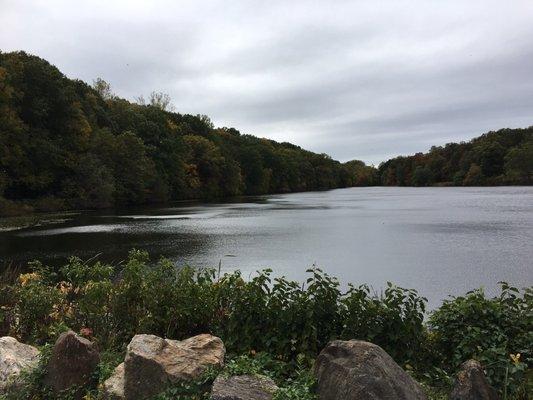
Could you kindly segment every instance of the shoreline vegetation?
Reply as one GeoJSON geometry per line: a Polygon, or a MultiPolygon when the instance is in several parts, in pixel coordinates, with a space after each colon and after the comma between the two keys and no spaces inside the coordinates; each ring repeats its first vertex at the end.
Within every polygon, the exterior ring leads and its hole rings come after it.
{"type": "Polygon", "coordinates": [[[91,86],[79,80],[69,79],[47,61],[23,52],[0,53],[0,216],[22,216],[37,212],[52,212],[68,210],[97,209],[121,206],[164,203],[180,200],[196,199],[211,200],[243,195],[254,195],[297,192],[359,186],[452,186],[533,185],[533,127],[522,129],[505,129],[487,133],[468,142],[453,143],[431,148],[429,152],[393,158],[375,167],[358,160],[341,163],[324,154],[313,153],[293,144],[277,142],[241,133],[235,128],[215,128],[207,116],[175,113],[168,94],[153,92],[146,101],[141,95],[134,103],[115,96],[109,84],[101,79],[95,80],[91,86]]]}
{"type": "Polygon", "coordinates": [[[69,211],[64,211],[62,212],[34,212],[27,214],[0,218],[0,233],[2,232],[23,229],[32,227],[36,227],[59,224],[69,221],[73,215],[78,215],[79,212],[69,211]]]}
{"type": "MultiPolygon", "coordinates": [[[[100,384],[85,388],[85,399],[97,399],[98,391],[124,357],[126,346],[136,334],[151,334],[170,339],[182,340],[200,334],[212,334],[222,339],[227,351],[224,373],[229,375],[260,374],[268,376],[281,388],[277,399],[315,399],[315,383],[311,373],[316,356],[333,340],[361,339],[379,345],[406,371],[423,386],[431,399],[446,399],[460,365],[471,358],[479,361],[485,370],[487,378],[503,399],[526,399],[532,388],[533,288],[518,289],[502,283],[499,295],[488,299],[481,288],[444,301],[440,307],[428,313],[425,299],[415,291],[389,284],[378,294],[365,285],[349,287],[342,292],[338,280],[315,268],[307,270],[308,278],[304,284],[273,276],[270,270],[259,271],[247,280],[238,272],[222,274],[214,269],[177,268],[167,259],[152,264],[147,253],[132,249],[128,259],[116,265],[108,265],[95,260],[85,262],[74,256],[60,269],[51,269],[37,261],[29,264],[29,272],[20,275],[13,271],[5,271],[0,277],[0,336],[12,336],[22,342],[40,347],[45,359],[58,335],[70,329],[91,340],[99,350],[101,357],[95,378],[100,384]]],[[[43,378],[42,367],[24,376],[22,386],[7,399],[50,399],[43,378]]],[[[172,388],[158,399],[207,399],[204,385],[215,377],[207,374],[198,382],[172,388]]]]}

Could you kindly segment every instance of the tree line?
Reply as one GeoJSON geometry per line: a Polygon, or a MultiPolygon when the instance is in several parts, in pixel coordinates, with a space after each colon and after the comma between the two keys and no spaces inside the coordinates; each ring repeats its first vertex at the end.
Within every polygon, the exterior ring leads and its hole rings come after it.
{"type": "Polygon", "coordinates": [[[414,155],[397,157],[380,164],[379,168],[379,179],[382,185],[391,186],[429,186],[433,185],[450,186],[514,185],[533,185],[533,126],[523,129],[503,129],[493,132],[489,132],[468,142],[454,143],[449,143],[444,146],[433,146],[428,153],[418,153],[414,155]]]}
{"type": "Polygon", "coordinates": [[[148,100],[141,96],[135,103],[116,97],[112,92],[109,84],[99,78],[91,86],[79,80],[68,79],[58,69],[42,59],[22,52],[0,53],[0,208],[4,214],[23,212],[30,209],[47,210],[74,208],[101,208],[113,206],[162,202],[185,199],[211,199],[231,196],[316,190],[374,184],[374,172],[361,162],[341,163],[324,154],[316,154],[289,143],[281,143],[244,134],[233,128],[215,128],[207,116],[173,113],[169,97],[162,93],[152,93],[148,100]]]}
{"type": "Polygon", "coordinates": [[[381,185],[431,185],[532,184],[533,128],[491,132],[469,142],[432,148],[429,153],[391,159],[376,168],[357,160],[341,163],[324,154],[313,153],[290,143],[282,143],[241,133],[235,128],[215,128],[207,116],[175,113],[168,95],[154,92],[146,99],[141,95],[135,103],[115,96],[107,82],[97,79],[91,86],[80,80],[69,79],[47,61],[23,52],[0,53],[0,215],[20,214],[34,210],[45,211],[65,209],[98,208],[189,199],[213,199],[232,196],[317,190],[356,186],[381,185]]]}

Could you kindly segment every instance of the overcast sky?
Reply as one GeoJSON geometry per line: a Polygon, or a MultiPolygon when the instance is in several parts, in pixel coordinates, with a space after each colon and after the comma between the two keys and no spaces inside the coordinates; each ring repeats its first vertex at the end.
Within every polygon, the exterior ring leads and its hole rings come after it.
{"type": "Polygon", "coordinates": [[[43,57],[62,70],[67,76],[91,82],[98,76],[110,82],[115,94],[130,99],[155,90],[169,93],[178,112],[209,115],[216,126],[234,126],[242,132],[294,143],[317,152],[324,152],[343,161],[356,158],[375,164],[393,156],[428,150],[431,145],[470,139],[489,130],[533,125],[533,0],[491,0],[325,1],[286,0],[238,1],[52,1],[0,0],[0,51],[23,50],[43,57]]]}

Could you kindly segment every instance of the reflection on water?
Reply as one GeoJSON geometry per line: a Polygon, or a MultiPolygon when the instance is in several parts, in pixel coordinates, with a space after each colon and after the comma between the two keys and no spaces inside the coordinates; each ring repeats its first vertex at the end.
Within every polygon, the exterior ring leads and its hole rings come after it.
{"type": "Polygon", "coordinates": [[[123,259],[131,248],[147,249],[155,260],[161,256],[171,257],[177,265],[216,266],[220,259],[224,270],[241,269],[248,275],[261,268],[270,267],[278,274],[302,281],[304,272],[312,264],[318,265],[344,282],[369,283],[379,290],[387,280],[403,286],[416,288],[435,305],[448,294],[461,294],[475,287],[484,286],[491,292],[501,279],[520,286],[532,285],[533,278],[533,188],[519,187],[498,188],[362,188],[257,197],[234,203],[181,205],[176,207],[131,209],[123,211],[83,213],[59,224],[0,233],[0,265],[7,262],[21,263],[37,258],[56,265],[72,254],[87,258],[97,255],[108,262],[123,259]]]}
{"type": "Polygon", "coordinates": [[[31,230],[24,232],[19,233],[18,236],[23,237],[33,236],[37,236],[60,235],[70,233],[96,233],[101,232],[126,231],[128,225],[109,225],[98,224],[92,225],[77,226],[62,228],[51,229],[35,230],[31,230]]]}

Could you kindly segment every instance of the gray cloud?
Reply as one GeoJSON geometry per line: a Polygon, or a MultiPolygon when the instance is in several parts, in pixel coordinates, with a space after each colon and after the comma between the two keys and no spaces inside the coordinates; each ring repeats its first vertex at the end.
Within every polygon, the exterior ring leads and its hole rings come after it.
{"type": "Polygon", "coordinates": [[[108,80],[118,95],[130,98],[156,90],[169,92],[179,112],[206,113],[220,126],[235,126],[243,132],[294,143],[315,151],[328,153],[341,160],[359,158],[374,164],[394,155],[414,153],[453,140],[467,140],[488,130],[533,125],[533,3],[529,1],[466,1],[429,2],[421,0],[368,2],[364,1],[244,1],[238,2],[216,1],[89,1],[85,2],[0,0],[0,49],[6,51],[22,49],[47,59],[71,77],[78,77],[89,82],[98,76],[108,80]]]}

